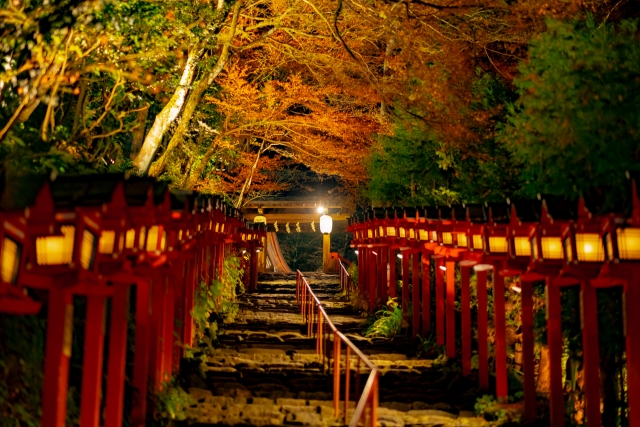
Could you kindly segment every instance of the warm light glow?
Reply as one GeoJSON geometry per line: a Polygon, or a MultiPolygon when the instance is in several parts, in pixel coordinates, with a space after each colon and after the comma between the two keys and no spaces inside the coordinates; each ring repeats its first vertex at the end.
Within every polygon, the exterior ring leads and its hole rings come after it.
{"type": "Polygon", "coordinates": [[[320,218],[320,229],[321,233],[326,234],[327,234],[331,233],[333,220],[332,219],[329,215],[323,214],[320,218]]]}
{"type": "Polygon", "coordinates": [[[368,238],[373,238],[373,231],[372,229],[368,229],[367,232],[368,238]]]}
{"type": "Polygon", "coordinates": [[[419,234],[420,240],[422,240],[424,241],[428,240],[428,232],[425,230],[419,230],[419,234]]]}
{"type": "Polygon", "coordinates": [[[442,243],[445,244],[453,244],[453,237],[452,233],[448,232],[444,232],[446,233],[442,233],[442,243]]]}
{"type": "Polygon", "coordinates": [[[396,237],[396,231],[395,227],[387,227],[387,236],[390,237],[396,237]]]}
{"type": "Polygon", "coordinates": [[[99,253],[104,254],[109,254],[113,253],[115,244],[115,231],[111,230],[102,231],[99,241],[99,253]]]}
{"type": "Polygon", "coordinates": [[[380,225],[378,230],[379,234],[379,237],[385,237],[385,228],[381,226],[380,225]]]}
{"type": "Polygon", "coordinates": [[[62,236],[53,236],[41,237],[36,239],[36,261],[38,265],[57,265],[68,264],[72,261],[74,244],[75,230],[75,226],[61,226],[62,236]]]}
{"type": "Polygon", "coordinates": [[[158,239],[159,235],[159,227],[157,226],[151,226],[147,234],[146,251],[153,251],[157,250],[158,239]]]}
{"type": "Polygon", "coordinates": [[[483,242],[482,235],[473,235],[473,248],[476,249],[483,249],[483,242]]]}
{"type": "Polygon", "coordinates": [[[165,232],[163,232],[160,241],[160,250],[163,251],[164,251],[166,247],[167,233],[165,232]]]}
{"type": "Polygon", "coordinates": [[[562,245],[560,237],[542,237],[541,239],[542,253],[543,259],[550,259],[548,260],[560,259],[560,261],[563,257],[562,245]]]}
{"type": "Polygon", "coordinates": [[[93,268],[93,263],[95,258],[96,240],[96,236],[88,230],[83,230],[83,237],[81,246],[80,259],[80,263],[83,268],[89,270],[93,268]]]}
{"type": "Polygon", "coordinates": [[[585,234],[581,233],[576,235],[576,245],[578,254],[578,261],[591,262],[601,262],[605,260],[604,246],[599,234],[593,233],[585,234]]]}
{"type": "Polygon", "coordinates": [[[466,234],[464,233],[457,233],[457,238],[458,246],[461,247],[467,247],[468,245],[468,239],[466,234]]]}
{"type": "Polygon", "coordinates": [[[134,247],[135,235],[135,229],[129,229],[131,230],[127,230],[126,235],[125,242],[125,246],[127,249],[131,249],[134,247]]]}
{"type": "Polygon", "coordinates": [[[493,253],[506,253],[508,248],[506,237],[494,237],[490,236],[489,239],[489,251],[493,253]]]}
{"type": "Polygon", "coordinates": [[[2,266],[1,270],[2,274],[2,281],[5,283],[15,284],[17,280],[20,254],[20,247],[16,242],[9,238],[5,237],[3,242],[2,253],[2,266]]]}
{"type": "Polygon", "coordinates": [[[439,268],[444,271],[446,271],[446,267],[444,266],[440,266],[439,268]]]}
{"type": "Polygon", "coordinates": [[[220,227],[220,224],[218,223],[216,223],[215,227],[215,231],[217,234],[220,230],[219,231],[220,227]]]}
{"type": "Polygon", "coordinates": [[[406,232],[405,228],[401,227],[399,227],[399,237],[401,238],[405,238],[406,236],[406,232]]]}
{"type": "Polygon", "coordinates": [[[409,229],[409,238],[411,239],[415,239],[415,230],[413,229],[409,229]]]}
{"type": "Polygon", "coordinates": [[[403,255],[401,254],[397,254],[397,257],[401,259],[403,258],[403,255]]]}
{"type": "MultiPolygon", "coordinates": [[[[261,215],[258,215],[254,217],[253,222],[257,224],[258,223],[262,223],[266,224],[267,222],[267,218],[261,215]]],[[[217,223],[216,225],[216,231],[217,229],[217,223]]]]}
{"type": "Polygon", "coordinates": [[[517,285],[512,285],[511,287],[511,291],[512,290],[517,293],[521,293],[522,290],[521,287],[515,286],[517,285]]]}
{"type": "Polygon", "coordinates": [[[145,248],[146,235],[147,233],[146,227],[142,226],[144,227],[141,227],[140,232],[138,239],[138,246],[141,250],[145,248]]]}
{"type": "Polygon", "coordinates": [[[321,206],[320,205],[317,209],[317,212],[321,214],[323,214],[325,210],[325,208],[321,206]]]}
{"type": "Polygon", "coordinates": [[[624,229],[617,229],[618,249],[620,259],[633,259],[635,260],[640,259],[640,228],[628,228],[624,229]]]}
{"type": "Polygon", "coordinates": [[[432,231],[430,232],[431,238],[430,236],[430,241],[435,242],[438,240],[437,233],[436,231],[432,231]]]}
{"type": "Polygon", "coordinates": [[[514,250],[515,256],[530,257],[531,255],[531,248],[529,240],[527,237],[514,237],[514,250]]]}
{"type": "Polygon", "coordinates": [[[371,252],[376,256],[377,256],[377,252],[373,251],[371,252]]]}

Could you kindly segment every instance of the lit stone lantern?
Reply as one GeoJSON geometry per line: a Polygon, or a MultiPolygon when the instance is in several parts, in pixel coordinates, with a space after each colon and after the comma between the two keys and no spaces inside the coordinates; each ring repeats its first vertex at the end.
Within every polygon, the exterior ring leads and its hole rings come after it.
{"type": "MultiPolygon", "coordinates": [[[[330,234],[332,230],[333,226],[333,219],[328,215],[326,210],[320,218],[320,230],[323,235],[323,270],[328,273],[330,269],[330,234]]],[[[371,228],[367,230],[368,233],[372,231],[371,228]]]]}

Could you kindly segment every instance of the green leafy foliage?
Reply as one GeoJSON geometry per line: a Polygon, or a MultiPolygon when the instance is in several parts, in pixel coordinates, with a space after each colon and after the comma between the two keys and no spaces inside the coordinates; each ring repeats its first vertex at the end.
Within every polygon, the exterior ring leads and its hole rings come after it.
{"type": "Polygon", "coordinates": [[[405,125],[397,124],[393,136],[381,136],[373,148],[366,164],[368,173],[371,179],[365,192],[366,196],[375,203],[387,203],[391,205],[416,205],[446,203],[458,199],[458,195],[450,190],[449,183],[453,176],[454,171],[452,167],[455,161],[455,153],[445,150],[443,145],[434,134],[425,131],[423,126],[417,123],[409,123],[405,125]]]}
{"type": "Polygon", "coordinates": [[[581,193],[598,196],[603,199],[605,208],[614,206],[629,195],[627,191],[607,191],[612,188],[626,188],[625,171],[640,171],[640,56],[640,45],[637,41],[638,22],[634,20],[623,20],[617,25],[606,23],[598,24],[590,17],[584,21],[561,22],[551,19],[547,21],[548,30],[533,40],[529,52],[529,60],[520,64],[521,77],[514,80],[520,92],[520,98],[509,110],[506,124],[501,131],[501,139],[512,151],[523,168],[524,195],[531,196],[540,193],[560,195],[574,199],[581,193]]]}
{"type": "Polygon", "coordinates": [[[186,413],[186,409],[197,402],[183,389],[178,385],[176,379],[172,377],[172,380],[164,383],[161,391],[159,391],[155,397],[156,405],[156,420],[160,426],[170,426],[174,425],[174,421],[183,421],[187,419],[186,413]]]}
{"type": "Polygon", "coordinates": [[[194,301],[194,306],[191,313],[197,327],[196,332],[197,338],[204,341],[209,345],[216,341],[218,330],[222,323],[233,321],[238,313],[237,296],[238,292],[244,293],[244,285],[242,281],[244,271],[241,267],[241,258],[228,252],[224,259],[222,276],[212,280],[210,284],[201,281],[196,290],[194,301]]]}
{"type": "Polygon", "coordinates": [[[484,395],[478,398],[474,407],[475,411],[478,416],[482,416],[489,421],[492,427],[498,427],[506,424],[513,425],[512,423],[520,425],[519,424],[522,420],[522,413],[519,406],[508,404],[523,397],[521,392],[507,398],[507,403],[500,400],[496,400],[494,396],[490,395],[484,395]]]}
{"type": "Polygon", "coordinates": [[[391,338],[401,332],[402,324],[402,310],[398,303],[390,298],[385,309],[377,311],[372,323],[368,326],[364,332],[364,336],[369,337],[382,337],[391,338]]]}

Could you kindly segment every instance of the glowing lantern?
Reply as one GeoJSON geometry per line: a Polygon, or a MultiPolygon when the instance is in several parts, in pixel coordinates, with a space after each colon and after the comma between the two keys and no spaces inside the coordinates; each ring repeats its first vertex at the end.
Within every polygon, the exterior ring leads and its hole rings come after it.
{"type": "Polygon", "coordinates": [[[630,228],[620,229],[620,228],[616,230],[619,258],[623,260],[636,260],[640,259],[640,228],[630,228]]]}
{"type": "Polygon", "coordinates": [[[560,237],[542,237],[541,240],[542,253],[543,259],[554,260],[563,259],[563,249],[560,237]]]}
{"type": "Polygon", "coordinates": [[[6,237],[3,239],[2,256],[2,269],[1,267],[2,281],[5,283],[16,284],[18,275],[21,252],[21,246],[11,238],[6,237]]]}
{"type": "Polygon", "coordinates": [[[506,237],[498,236],[489,236],[489,251],[492,253],[506,253],[508,247],[506,237]]]}
{"type": "Polygon", "coordinates": [[[323,214],[320,219],[320,229],[321,233],[326,234],[327,234],[331,233],[333,220],[332,219],[329,215],[323,214]]]}
{"type": "Polygon", "coordinates": [[[453,244],[453,234],[450,232],[443,232],[442,234],[441,232],[442,240],[441,244],[453,244]]]}
{"type": "Polygon", "coordinates": [[[514,238],[514,255],[520,257],[520,256],[525,257],[531,257],[531,245],[528,237],[519,236],[514,238]]]}
{"type": "Polygon", "coordinates": [[[113,253],[115,246],[115,231],[110,231],[102,231],[99,241],[99,245],[98,250],[100,254],[109,254],[113,253]]]}
{"type": "Polygon", "coordinates": [[[472,236],[472,239],[473,249],[482,250],[483,250],[484,246],[483,241],[483,236],[479,234],[476,234],[472,236]]]}
{"type": "Polygon", "coordinates": [[[52,236],[40,237],[36,239],[36,261],[38,265],[63,265],[71,263],[73,257],[75,230],[75,226],[61,226],[61,236],[52,236]]]}

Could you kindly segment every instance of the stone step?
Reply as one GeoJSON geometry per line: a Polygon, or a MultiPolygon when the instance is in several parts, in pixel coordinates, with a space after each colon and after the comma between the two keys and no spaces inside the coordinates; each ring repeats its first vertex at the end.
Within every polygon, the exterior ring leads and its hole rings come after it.
{"type": "MultiPolygon", "coordinates": [[[[315,354],[316,338],[307,336],[307,325],[303,322],[295,296],[295,275],[270,274],[259,276],[258,291],[240,296],[238,317],[234,323],[224,325],[217,341],[225,348],[216,350],[201,367],[194,362],[180,372],[198,403],[189,409],[189,425],[322,426],[340,426],[344,424],[344,413],[336,420],[333,407],[333,379],[329,357],[321,358],[315,354]],[[204,379],[197,372],[204,371],[204,379]]],[[[473,408],[476,398],[475,382],[454,370],[443,371],[441,366],[434,366],[433,361],[415,358],[418,341],[409,337],[381,338],[366,338],[361,335],[365,319],[355,312],[340,289],[338,277],[314,273],[305,276],[336,327],[377,365],[379,372],[379,426],[399,427],[410,426],[487,426],[488,422],[474,417],[468,411],[473,408]]],[[[347,415],[350,420],[360,391],[356,386],[364,387],[369,372],[361,364],[360,379],[356,380],[357,361],[354,357],[350,362],[351,380],[350,408],[347,415]]],[[[332,336],[326,343],[327,356],[332,354],[332,336]]],[[[344,359],[341,363],[341,380],[344,384],[344,359]]]]}

